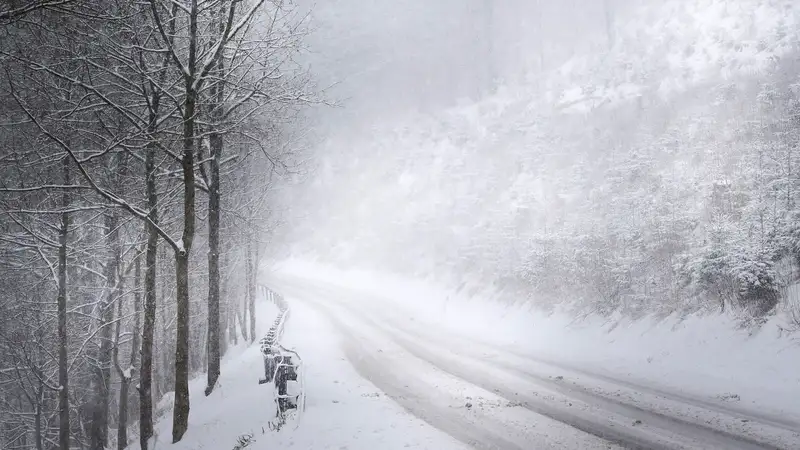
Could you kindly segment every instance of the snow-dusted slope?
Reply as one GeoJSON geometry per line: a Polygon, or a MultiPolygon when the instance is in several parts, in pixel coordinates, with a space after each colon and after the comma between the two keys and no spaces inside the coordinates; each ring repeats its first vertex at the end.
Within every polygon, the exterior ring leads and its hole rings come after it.
{"type": "Polygon", "coordinates": [[[757,316],[771,309],[792,275],[782,268],[796,232],[791,224],[800,191],[795,175],[800,156],[790,144],[798,138],[796,128],[788,124],[800,102],[797,80],[800,7],[790,0],[698,1],[640,1],[638,7],[616,18],[613,46],[598,42],[594,49],[521,86],[505,86],[489,99],[430,116],[417,116],[370,129],[343,130],[320,149],[324,159],[319,175],[306,191],[290,200],[312,212],[290,230],[295,254],[319,256],[333,262],[444,277],[457,276],[501,285],[513,298],[526,297],[546,307],[566,301],[603,314],[621,310],[633,316],[682,310],[714,310],[727,303],[757,316]]]}
{"type": "Polygon", "coordinates": [[[573,58],[548,79],[550,95],[554,94],[559,105],[583,112],[602,105],[612,105],[624,100],[630,100],[648,92],[655,92],[667,99],[703,83],[734,79],[743,76],[765,75],[774,70],[779,60],[797,50],[798,42],[797,26],[800,22],[800,10],[793,0],[701,0],[695,1],[659,0],[645,2],[617,20],[614,44],[610,49],[597,48],[597,52],[573,58]]]}

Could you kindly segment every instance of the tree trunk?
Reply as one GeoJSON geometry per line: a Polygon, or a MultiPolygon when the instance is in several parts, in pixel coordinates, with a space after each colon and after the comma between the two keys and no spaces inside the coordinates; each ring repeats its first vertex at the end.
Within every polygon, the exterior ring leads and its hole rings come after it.
{"type": "MultiPolygon", "coordinates": [[[[101,329],[99,354],[96,359],[97,363],[95,370],[95,399],[89,431],[90,439],[90,450],[102,450],[107,446],[110,393],[111,364],[112,356],[112,324],[114,316],[114,304],[120,292],[121,280],[117,281],[117,276],[121,253],[118,228],[118,219],[115,210],[110,210],[105,217],[107,246],[110,254],[105,269],[107,296],[101,307],[100,321],[99,325],[101,329]]],[[[124,169],[120,168],[120,172],[124,173],[124,169]]]]}
{"type": "MultiPolygon", "coordinates": [[[[67,325],[67,246],[70,218],[67,210],[70,204],[70,197],[67,189],[62,195],[62,206],[64,210],[61,215],[61,226],[59,234],[58,267],[58,283],[57,310],[58,332],[59,345],[58,349],[59,371],[59,393],[58,397],[59,417],[59,449],[64,450],[69,450],[70,440],[70,423],[68,382],[67,325]]],[[[65,186],[70,184],[70,176],[69,157],[65,156],[63,162],[63,178],[65,186]]]]}
{"type": "Polygon", "coordinates": [[[39,389],[37,393],[37,402],[35,410],[34,425],[35,438],[36,450],[43,450],[42,427],[42,409],[43,395],[42,397],[43,389],[43,385],[40,381],[39,389]]]}
{"type": "Polygon", "coordinates": [[[247,234],[249,235],[248,250],[248,271],[250,274],[248,286],[248,299],[249,311],[250,333],[250,341],[254,342],[256,338],[255,336],[256,332],[255,303],[256,292],[255,288],[256,284],[256,262],[253,254],[254,250],[254,246],[252,234],[252,230],[247,234]]]}
{"type": "Polygon", "coordinates": [[[615,35],[614,24],[614,12],[615,6],[613,0],[604,0],[604,16],[606,29],[607,39],[607,44],[610,50],[613,47],[615,35]]]}
{"type": "Polygon", "coordinates": [[[208,395],[213,391],[220,374],[220,269],[219,265],[220,247],[220,166],[219,162],[222,154],[223,146],[222,136],[213,132],[210,137],[211,149],[209,199],[209,238],[208,269],[209,273],[207,353],[208,357],[207,376],[207,386],[204,395],[208,395]]]}
{"type": "Polygon", "coordinates": [[[544,10],[543,12],[542,6],[543,0],[536,0],[537,27],[538,38],[537,40],[538,44],[539,60],[539,72],[540,74],[544,72],[545,62],[545,45],[544,36],[542,32],[543,26],[544,10]]]}
{"type": "Polygon", "coordinates": [[[248,240],[243,239],[245,274],[244,300],[241,305],[241,309],[237,308],[237,311],[241,311],[241,315],[239,315],[240,323],[240,328],[242,335],[242,337],[245,342],[249,341],[247,321],[249,305],[249,296],[250,292],[249,287],[251,283],[251,274],[249,262],[249,255],[248,240]]]}
{"type": "Polygon", "coordinates": [[[494,38],[494,0],[484,0],[483,26],[485,35],[485,51],[484,86],[482,86],[483,94],[490,94],[494,91],[496,78],[494,38]]]}
{"type": "MultiPolygon", "coordinates": [[[[176,252],[176,306],[177,310],[175,368],[175,398],[173,414],[173,443],[179,442],[187,430],[190,405],[188,382],[189,382],[189,258],[195,231],[195,195],[194,140],[196,93],[193,86],[194,73],[185,78],[186,95],[184,109],[183,154],[181,159],[184,190],[184,228],[180,247],[176,252]]],[[[195,53],[197,30],[197,1],[193,0],[190,24],[190,55],[195,53]]],[[[193,62],[188,66],[194,68],[193,62]]]]}
{"type": "MultiPolygon", "coordinates": [[[[218,130],[212,130],[209,136],[210,150],[210,160],[209,213],[208,221],[209,229],[208,243],[209,247],[208,260],[209,282],[208,300],[207,367],[207,386],[205,392],[206,397],[212,392],[220,375],[220,269],[220,237],[221,191],[220,164],[223,155],[224,145],[223,137],[218,130]]],[[[211,115],[214,122],[212,126],[221,127],[223,116],[224,90],[224,83],[216,82],[211,88],[212,106],[211,115]]],[[[218,31],[221,38],[225,28],[225,8],[220,8],[218,20],[218,31]]],[[[220,80],[224,78],[224,59],[221,57],[214,70],[220,80]]]]}
{"type": "Polygon", "coordinates": [[[248,304],[246,297],[245,300],[242,304],[235,305],[236,317],[239,323],[240,333],[241,331],[243,341],[248,341],[246,321],[248,304]],[[243,305],[243,307],[239,306],[243,305]]]}
{"type": "Polygon", "coordinates": [[[189,356],[189,315],[188,308],[189,286],[189,267],[188,254],[184,251],[175,254],[177,293],[176,347],[175,352],[175,396],[173,416],[173,443],[179,442],[188,428],[188,418],[190,405],[188,388],[189,374],[188,360],[189,356]]]}
{"type": "MultiPolygon", "coordinates": [[[[224,315],[221,319],[221,323],[227,328],[227,338],[224,331],[220,333],[220,351],[222,357],[227,351],[230,339],[235,345],[237,340],[236,333],[235,323],[230,293],[228,287],[228,277],[226,276],[221,279],[221,299],[224,299],[224,315]]],[[[228,252],[223,252],[223,262],[222,267],[227,269],[228,265],[228,252]]]]}
{"type": "MultiPolygon", "coordinates": [[[[156,172],[155,158],[156,152],[155,143],[149,143],[147,149],[145,161],[146,181],[146,190],[149,221],[146,226],[148,236],[145,259],[144,296],[144,308],[142,336],[141,362],[139,396],[140,402],[140,445],[142,450],[148,450],[148,441],[153,435],[152,385],[153,345],[156,314],[156,287],[158,234],[154,224],[158,223],[156,172]]],[[[157,116],[153,113],[150,117],[149,132],[154,132],[157,116]]],[[[158,96],[154,101],[153,110],[158,111],[158,96]]]]}
{"type": "Polygon", "coordinates": [[[141,306],[141,297],[139,290],[141,283],[141,271],[140,256],[137,255],[135,262],[134,273],[134,325],[132,331],[132,341],[128,367],[124,371],[117,363],[117,367],[120,378],[120,384],[117,437],[117,449],[122,450],[127,447],[128,438],[127,434],[128,412],[129,389],[133,374],[133,369],[136,364],[136,357],[139,350],[139,333],[141,306]]]}

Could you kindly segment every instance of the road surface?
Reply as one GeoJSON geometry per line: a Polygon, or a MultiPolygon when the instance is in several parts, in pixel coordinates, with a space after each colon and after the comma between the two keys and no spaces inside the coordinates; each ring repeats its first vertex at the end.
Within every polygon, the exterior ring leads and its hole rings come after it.
{"type": "Polygon", "coordinates": [[[360,374],[411,413],[463,443],[478,449],[611,448],[655,449],[800,449],[800,424],[784,418],[738,408],[708,399],[699,399],[653,386],[615,378],[489,344],[477,337],[473,339],[448,334],[417,321],[405,320],[385,302],[375,301],[366,294],[302,279],[283,277],[272,281],[274,289],[293,301],[302,302],[321,313],[335,326],[348,359],[360,374]]]}

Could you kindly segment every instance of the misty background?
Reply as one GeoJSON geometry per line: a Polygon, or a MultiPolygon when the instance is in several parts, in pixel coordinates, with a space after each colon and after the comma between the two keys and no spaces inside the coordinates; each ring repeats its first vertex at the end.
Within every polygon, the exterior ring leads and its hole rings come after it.
{"type": "Polygon", "coordinates": [[[310,177],[282,190],[287,223],[275,241],[283,246],[276,256],[316,257],[325,262],[429,277],[457,286],[467,280],[492,284],[509,301],[529,300],[545,309],[565,302],[583,313],[639,315],[733,308],[747,317],[760,317],[792,302],[780,302],[796,278],[796,270],[797,114],[798,8],[790,1],[766,0],[724,1],[611,0],[555,2],[510,1],[372,2],[339,1],[315,4],[311,13],[308,63],[318,82],[340,106],[313,111],[310,177]]]}
{"type": "Polygon", "coordinates": [[[517,84],[535,80],[542,67],[554,67],[581,49],[588,49],[599,41],[605,43],[606,22],[635,1],[629,0],[545,2],[541,1],[446,0],[431,2],[416,0],[358,2],[353,0],[322,2],[301,0],[298,5],[309,14],[308,53],[303,56],[322,86],[335,86],[327,92],[343,107],[338,111],[322,110],[325,121],[352,128],[367,122],[388,120],[397,115],[419,112],[432,112],[464,102],[477,100],[503,84],[517,84]]]}

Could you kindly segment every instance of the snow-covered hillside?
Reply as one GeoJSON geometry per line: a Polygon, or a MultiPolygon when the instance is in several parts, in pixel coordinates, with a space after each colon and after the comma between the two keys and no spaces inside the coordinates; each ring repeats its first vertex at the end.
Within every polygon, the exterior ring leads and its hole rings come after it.
{"type": "Polygon", "coordinates": [[[633,100],[642,95],[655,92],[666,100],[707,82],[714,84],[747,76],[767,76],[779,65],[781,60],[797,51],[799,40],[797,31],[800,15],[796,3],[790,0],[745,0],[733,2],[723,0],[665,1],[642,1],[640,6],[621,17],[610,49],[603,43],[597,43],[595,52],[573,58],[548,78],[548,97],[569,110],[584,112],[600,106],[614,105],[621,101],[633,100]]]}
{"type": "Polygon", "coordinates": [[[797,274],[794,241],[800,155],[794,149],[800,137],[791,122],[800,102],[797,73],[800,9],[790,0],[643,1],[614,20],[612,45],[598,41],[586,52],[524,85],[504,86],[492,97],[431,116],[409,116],[405,122],[344,130],[321,147],[320,177],[291,199],[295,206],[310,204],[314,212],[290,231],[294,254],[314,255],[345,264],[382,267],[388,270],[478,279],[501,287],[514,298],[526,297],[543,306],[566,302],[604,315],[618,310],[636,316],[680,310],[742,310],[749,316],[771,312],[797,274]]]}

